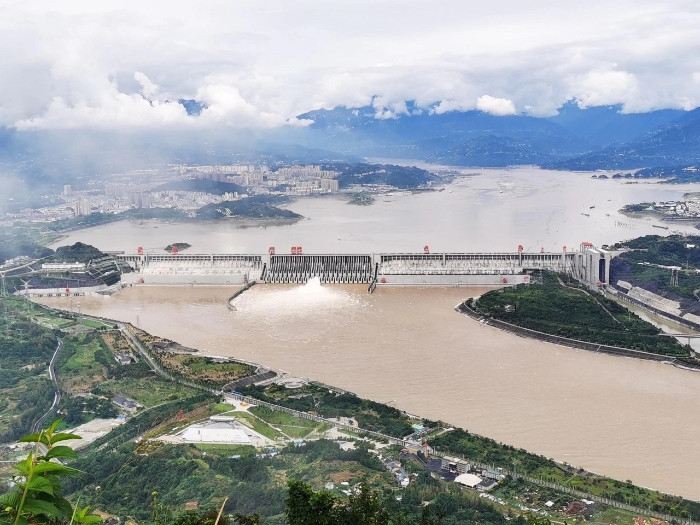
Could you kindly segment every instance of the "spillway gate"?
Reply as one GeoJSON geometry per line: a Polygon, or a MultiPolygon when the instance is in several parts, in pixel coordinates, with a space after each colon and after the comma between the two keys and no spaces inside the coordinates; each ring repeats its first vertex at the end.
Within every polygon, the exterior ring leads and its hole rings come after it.
{"type": "Polygon", "coordinates": [[[271,255],[269,267],[265,275],[265,282],[274,283],[305,283],[313,277],[318,277],[322,282],[331,283],[358,283],[367,284],[371,282],[374,276],[372,257],[368,255],[350,254],[352,255],[271,255]]]}

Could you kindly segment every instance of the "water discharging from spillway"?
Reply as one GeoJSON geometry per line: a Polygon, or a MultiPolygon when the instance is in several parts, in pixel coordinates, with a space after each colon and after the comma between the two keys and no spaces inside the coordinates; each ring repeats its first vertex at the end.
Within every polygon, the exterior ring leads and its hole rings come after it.
{"type": "Polygon", "coordinates": [[[270,333],[278,340],[313,340],[326,333],[339,323],[344,324],[353,319],[362,303],[358,294],[336,287],[322,285],[318,276],[310,279],[306,284],[292,287],[280,287],[269,285],[254,287],[235,298],[231,304],[236,308],[232,316],[235,323],[264,323],[271,327],[270,333]]]}

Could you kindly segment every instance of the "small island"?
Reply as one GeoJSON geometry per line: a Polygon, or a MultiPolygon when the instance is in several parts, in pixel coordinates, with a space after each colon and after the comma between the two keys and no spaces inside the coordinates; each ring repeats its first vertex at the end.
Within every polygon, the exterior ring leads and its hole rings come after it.
{"type": "Polygon", "coordinates": [[[302,216],[292,211],[278,207],[278,205],[288,202],[289,198],[262,195],[231,201],[226,201],[216,204],[210,204],[205,206],[198,211],[195,218],[206,220],[229,219],[250,219],[283,220],[295,221],[303,218],[302,216]]]}
{"type": "Polygon", "coordinates": [[[177,242],[175,243],[169,244],[164,250],[167,252],[172,252],[174,248],[178,251],[182,251],[187,249],[191,247],[191,245],[187,243],[181,242],[177,242]]]}
{"type": "Polygon", "coordinates": [[[362,206],[369,206],[373,204],[375,200],[373,196],[367,192],[357,192],[359,193],[354,193],[348,202],[348,204],[362,206]]]}

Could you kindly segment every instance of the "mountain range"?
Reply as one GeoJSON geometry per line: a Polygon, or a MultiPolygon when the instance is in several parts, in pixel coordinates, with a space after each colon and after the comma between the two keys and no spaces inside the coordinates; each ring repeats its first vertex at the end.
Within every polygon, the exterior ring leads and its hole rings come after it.
{"type": "Polygon", "coordinates": [[[692,164],[700,160],[700,109],[687,111],[668,109],[644,113],[624,113],[621,105],[602,106],[583,109],[573,100],[560,108],[556,116],[544,118],[521,115],[498,116],[475,110],[469,111],[440,113],[421,110],[409,101],[406,105],[409,112],[390,118],[376,118],[376,109],[370,106],[354,109],[341,106],[330,110],[317,110],[302,114],[297,117],[314,121],[309,127],[280,130],[273,133],[277,139],[320,149],[367,157],[418,159],[436,163],[465,166],[498,167],[511,165],[534,164],[556,169],[594,170],[601,169],[633,169],[654,166],[668,166],[692,164]]]}
{"type": "MultiPolygon", "coordinates": [[[[576,101],[567,102],[551,118],[520,115],[498,116],[476,110],[439,113],[437,107],[427,110],[409,101],[406,112],[386,118],[373,107],[321,109],[301,114],[297,118],[313,121],[309,126],[254,130],[228,128],[205,130],[112,131],[76,130],[29,132],[0,127],[0,165],[20,173],[35,185],[64,184],[81,177],[164,164],[228,164],[237,162],[294,163],[352,163],[367,158],[418,160],[439,164],[480,167],[501,167],[515,165],[537,165],[551,169],[576,170],[663,168],[688,166],[700,163],[700,108],[689,111],[668,109],[644,113],[625,113],[620,105],[581,108],[576,101]]],[[[203,108],[194,101],[183,101],[194,118],[203,108]]]]}

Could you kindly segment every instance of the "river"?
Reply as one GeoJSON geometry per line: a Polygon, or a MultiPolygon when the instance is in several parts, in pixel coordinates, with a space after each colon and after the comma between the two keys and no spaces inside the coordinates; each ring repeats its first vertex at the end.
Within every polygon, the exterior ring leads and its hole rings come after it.
{"type": "MultiPolygon", "coordinates": [[[[433,419],[440,419],[507,443],[607,475],[700,500],[700,450],[694,444],[700,432],[700,375],[658,363],[600,355],[520,338],[477,323],[454,312],[454,306],[468,295],[483,293],[485,289],[381,289],[369,296],[363,287],[283,287],[268,285],[255,287],[240,296],[232,313],[224,303],[233,290],[225,287],[131,288],[110,297],[81,297],[82,312],[135,322],[137,313],[144,329],[212,354],[239,357],[319,380],[433,419]]],[[[680,199],[693,185],[663,185],[641,181],[592,179],[590,174],[520,168],[509,170],[464,170],[480,174],[459,179],[441,192],[381,194],[370,207],[347,205],[341,196],[298,199],[287,206],[306,218],[291,225],[252,226],[237,222],[123,222],[72,232],[54,246],[81,241],[103,249],[135,252],[137,245],[159,253],[171,242],[188,242],[192,253],[265,253],[270,245],[285,253],[290,246],[302,246],[307,253],[421,251],[426,243],[434,251],[514,251],[519,244],[532,251],[577,247],[584,240],[600,245],[647,234],[665,234],[672,230],[698,232],[690,224],[673,224],[670,231],[652,227],[664,224],[651,218],[631,219],[617,212],[628,203],[680,199]]],[[[68,309],[67,299],[45,298],[41,302],[68,309]]]]}
{"type": "MultiPolygon", "coordinates": [[[[278,253],[287,252],[291,246],[302,246],[307,253],[418,252],[427,244],[434,251],[515,251],[520,244],[527,250],[561,251],[564,245],[570,249],[585,241],[600,245],[648,234],[665,234],[669,232],[652,226],[665,224],[650,218],[633,219],[617,213],[624,205],[639,202],[680,199],[685,191],[693,191],[694,185],[664,185],[653,182],[622,179],[596,180],[590,174],[541,170],[536,168],[519,168],[508,170],[465,170],[479,175],[458,179],[443,191],[418,193],[402,192],[377,196],[375,203],[367,207],[346,204],[347,197],[300,198],[286,206],[306,218],[293,224],[271,225],[265,228],[246,222],[229,221],[176,223],[124,221],[72,232],[51,247],[82,241],[105,250],[123,250],[135,253],[138,246],[161,253],[164,247],[173,242],[191,243],[190,253],[267,253],[269,246],[276,246],[278,253]]],[[[690,224],[670,223],[671,230],[698,232],[690,224]]]]}
{"type": "MultiPolygon", "coordinates": [[[[366,295],[364,286],[298,286],[258,285],[236,299],[236,311],[228,310],[225,299],[233,293],[231,287],[146,287],[126,289],[110,297],[80,297],[82,312],[133,322],[138,318],[143,329],[214,355],[232,356],[286,370],[293,374],[316,379],[423,416],[438,419],[502,441],[603,474],[700,500],[700,487],[697,482],[700,465],[700,450],[694,444],[700,432],[700,414],[696,408],[700,394],[700,374],[657,363],[596,354],[520,338],[478,323],[455,312],[453,307],[469,294],[481,294],[487,289],[434,289],[379,288],[373,295],[366,295]]],[[[43,298],[42,303],[69,309],[68,298],[43,298]]]]}

